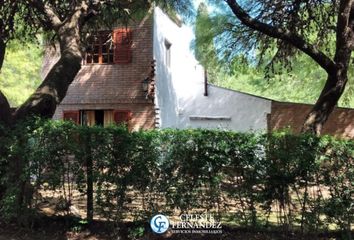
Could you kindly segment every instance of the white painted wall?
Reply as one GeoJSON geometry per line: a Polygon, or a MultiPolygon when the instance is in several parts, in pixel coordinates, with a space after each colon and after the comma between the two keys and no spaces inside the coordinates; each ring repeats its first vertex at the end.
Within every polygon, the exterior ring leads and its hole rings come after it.
{"type": "Polygon", "coordinates": [[[185,26],[179,27],[165,14],[159,8],[155,8],[154,17],[154,57],[156,60],[156,104],[160,111],[160,128],[215,128],[228,129],[237,131],[260,130],[267,130],[267,115],[271,110],[271,101],[266,99],[235,91],[214,86],[209,84],[209,95],[204,97],[204,72],[202,68],[195,59],[190,49],[190,45],[193,35],[190,28],[185,26]],[[166,51],[165,40],[172,44],[171,49],[171,67],[166,66],[166,51]],[[210,119],[222,117],[226,120],[200,120],[199,118],[210,119]]]}

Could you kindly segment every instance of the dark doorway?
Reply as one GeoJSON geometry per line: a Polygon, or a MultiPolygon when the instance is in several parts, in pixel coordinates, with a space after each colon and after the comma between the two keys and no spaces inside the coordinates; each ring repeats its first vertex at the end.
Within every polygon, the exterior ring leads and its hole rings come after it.
{"type": "Polygon", "coordinates": [[[95,113],[95,124],[99,126],[103,126],[104,124],[104,111],[102,110],[96,110],[95,113]]]}

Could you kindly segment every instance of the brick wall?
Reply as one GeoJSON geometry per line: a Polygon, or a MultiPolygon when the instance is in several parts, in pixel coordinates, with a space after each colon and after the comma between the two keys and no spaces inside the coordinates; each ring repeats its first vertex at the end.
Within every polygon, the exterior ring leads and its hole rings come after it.
{"type": "MultiPolygon", "coordinates": [[[[269,130],[281,129],[285,127],[291,127],[292,130],[297,133],[301,131],[302,124],[303,124],[306,117],[312,108],[312,105],[304,104],[291,103],[287,103],[272,101],[272,106],[271,113],[268,119],[268,124],[269,130]]],[[[330,116],[323,129],[323,134],[330,134],[338,137],[349,138],[354,138],[354,109],[342,108],[336,108],[330,116]]]]}
{"type": "MultiPolygon", "coordinates": [[[[142,88],[142,81],[149,76],[151,69],[151,62],[153,59],[153,23],[151,16],[129,26],[133,33],[132,56],[132,62],[128,64],[94,64],[84,65],[69,88],[66,96],[60,105],[59,105],[53,119],[62,119],[63,111],[72,110],[92,110],[97,109],[107,110],[111,109],[118,110],[129,110],[133,113],[131,123],[133,129],[146,129],[153,128],[155,119],[154,106],[151,100],[146,99],[145,93],[142,88]]],[[[45,76],[51,65],[55,63],[58,57],[54,51],[49,49],[47,51],[50,57],[46,58],[42,72],[42,76],[45,76]]]]}

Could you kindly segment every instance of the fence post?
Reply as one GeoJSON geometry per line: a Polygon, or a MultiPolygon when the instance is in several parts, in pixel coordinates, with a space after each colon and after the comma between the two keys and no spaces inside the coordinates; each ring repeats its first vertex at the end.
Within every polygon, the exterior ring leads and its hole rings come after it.
{"type": "Polygon", "coordinates": [[[87,177],[86,181],[87,187],[87,221],[90,222],[93,220],[93,163],[91,149],[91,133],[89,129],[88,129],[85,141],[85,145],[86,149],[85,148],[86,156],[86,163],[87,177]]]}

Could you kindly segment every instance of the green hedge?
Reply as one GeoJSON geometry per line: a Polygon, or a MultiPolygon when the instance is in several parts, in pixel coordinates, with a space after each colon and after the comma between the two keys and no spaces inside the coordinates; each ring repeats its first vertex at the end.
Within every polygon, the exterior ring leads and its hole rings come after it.
{"type": "MultiPolygon", "coordinates": [[[[3,133],[0,138],[0,170],[1,178],[0,187],[9,186],[8,174],[9,161],[15,157],[23,160],[24,166],[22,179],[29,179],[36,190],[51,189],[61,189],[62,197],[70,203],[75,191],[81,192],[91,206],[90,195],[93,199],[93,214],[109,220],[119,221],[126,219],[144,220],[149,218],[153,213],[160,212],[175,214],[182,212],[211,212],[226,221],[248,226],[271,225],[275,224],[288,229],[300,229],[305,232],[339,229],[349,236],[353,220],[354,206],[354,170],[353,166],[354,146],[353,141],[336,139],[330,136],[318,137],[310,135],[293,135],[287,132],[268,134],[242,133],[213,130],[161,130],[130,132],[123,127],[90,127],[77,126],[69,122],[37,121],[28,127],[28,123],[12,131],[0,129],[3,133]],[[90,191],[90,183],[93,183],[93,192],[90,191]]],[[[0,208],[4,217],[11,209],[11,190],[2,196],[0,208]]]]}

